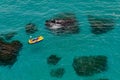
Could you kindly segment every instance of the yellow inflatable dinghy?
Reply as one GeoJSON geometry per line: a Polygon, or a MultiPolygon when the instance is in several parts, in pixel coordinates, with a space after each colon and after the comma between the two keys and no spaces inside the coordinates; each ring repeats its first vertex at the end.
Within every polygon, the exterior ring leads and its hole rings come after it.
{"type": "Polygon", "coordinates": [[[28,42],[29,44],[33,44],[41,41],[45,38],[43,36],[39,36],[39,37],[29,39],[28,42]]]}

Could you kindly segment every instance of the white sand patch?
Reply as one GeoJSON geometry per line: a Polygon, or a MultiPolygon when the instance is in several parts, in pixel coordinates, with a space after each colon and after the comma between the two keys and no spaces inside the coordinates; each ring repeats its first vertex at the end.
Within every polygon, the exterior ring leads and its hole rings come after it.
{"type": "Polygon", "coordinates": [[[55,24],[51,27],[49,28],[52,29],[58,29],[62,27],[64,27],[59,24],[55,24]]]}

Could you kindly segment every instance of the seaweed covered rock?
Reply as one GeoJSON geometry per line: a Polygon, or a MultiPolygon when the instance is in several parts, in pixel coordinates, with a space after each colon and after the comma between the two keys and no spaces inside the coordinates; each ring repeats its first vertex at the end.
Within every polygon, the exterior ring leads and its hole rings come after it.
{"type": "Polygon", "coordinates": [[[31,34],[35,33],[38,29],[37,28],[35,24],[33,23],[28,23],[25,28],[26,32],[26,33],[31,34]]]}
{"type": "Polygon", "coordinates": [[[58,55],[50,55],[47,59],[47,63],[49,64],[56,65],[59,61],[61,58],[61,57],[56,56],[58,55]]]}
{"type": "Polygon", "coordinates": [[[100,34],[105,33],[113,29],[114,29],[114,23],[113,19],[105,18],[101,18],[89,15],[88,18],[90,25],[92,28],[92,33],[96,34],[100,34]]]}
{"type": "Polygon", "coordinates": [[[17,34],[16,32],[8,32],[10,33],[1,34],[0,36],[1,36],[7,40],[9,40],[17,34]]]}
{"type": "Polygon", "coordinates": [[[105,56],[100,55],[98,56],[85,56],[74,58],[73,63],[72,65],[76,73],[80,76],[91,76],[95,74],[99,73],[106,70],[107,68],[107,57],[105,56]]]}
{"type": "Polygon", "coordinates": [[[69,33],[67,34],[74,33],[78,33],[79,32],[79,28],[78,25],[79,27],[78,22],[76,19],[75,15],[71,13],[62,13],[64,14],[59,14],[55,16],[51,19],[50,20],[46,20],[45,24],[47,27],[47,29],[51,30],[53,33],[58,34],[62,34],[69,33]]]}
{"type": "Polygon", "coordinates": [[[55,69],[52,69],[50,73],[51,76],[54,77],[58,78],[62,78],[62,77],[64,74],[65,73],[65,69],[63,68],[59,68],[55,69]]]}
{"type": "Polygon", "coordinates": [[[17,54],[18,56],[19,51],[22,47],[22,43],[19,41],[13,41],[10,43],[3,41],[3,39],[0,39],[0,65],[5,65],[3,66],[9,65],[13,65],[17,59],[17,54]]]}

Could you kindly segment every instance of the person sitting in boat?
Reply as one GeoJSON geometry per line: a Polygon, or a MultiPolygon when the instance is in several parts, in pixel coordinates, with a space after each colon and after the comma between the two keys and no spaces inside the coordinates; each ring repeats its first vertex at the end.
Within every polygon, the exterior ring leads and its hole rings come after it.
{"type": "Polygon", "coordinates": [[[36,39],[35,37],[32,41],[38,40],[38,36],[36,39]]]}

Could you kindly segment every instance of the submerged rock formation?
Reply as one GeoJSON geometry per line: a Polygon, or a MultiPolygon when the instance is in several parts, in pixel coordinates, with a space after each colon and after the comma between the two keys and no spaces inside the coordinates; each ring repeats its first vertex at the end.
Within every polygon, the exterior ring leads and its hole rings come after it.
{"type": "Polygon", "coordinates": [[[17,34],[16,32],[8,32],[10,33],[1,34],[0,36],[4,37],[6,40],[9,40],[17,34]]]}
{"type": "Polygon", "coordinates": [[[58,68],[56,69],[52,69],[50,73],[51,76],[54,77],[58,78],[62,78],[62,76],[63,76],[65,72],[64,68],[58,68]]]}
{"type": "Polygon", "coordinates": [[[51,19],[50,20],[46,20],[45,25],[48,27],[46,28],[50,30],[54,33],[57,34],[61,34],[70,33],[68,34],[73,33],[78,33],[79,31],[79,27],[77,26],[79,26],[77,21],[75,15],[70,13],[62,13],[64,14],[59,14],[54,17],[51,19]]]}
{"type": "Polygon", "coordinates": [[[38,29],[37,28],[35,24],[33,23],[28,23],[25,28],[26,32],[26,33],[31,34],[35,33],[38,29]]]}
{"type": "Polygon", "coordinates": [[[82,76],[91,76],[97,73],[99,73],[106,70],[107,68],[107,57],[105,56],[100,55],[98,56],[85,56],[74,58],[73,63],[72,65],[74,69],[77,74],[77,75],[82,76]]]}
{"type": "Polygon", "coordinates": [[[19,41],[13,41],[10,43],[6,42],[2,39],[0,39],[0,65],[5,65],[3,66],[9,65],[13,65],[17,59],[17,54],[18,56],[19,51],[22,47],[22,43],[19,41]]]}
{"type": "Polygon", "coordinates": [[[53,65],[55,65],[60,61],[61,57],[59,57],[56,55],[50,55],[47,59],[47,63],[53,65]]]}
{"type": "Polygon", "coordinates": [[[100,34],[105,33],[113,29],[114,29],[114,25],[115,25],[113,20],[112,19],[104,18],[99,18],[94,16],[90,16],[89,14],[88,18],[90,25],[92,28],[92,33],[96,34],[100,34]]]}

